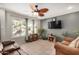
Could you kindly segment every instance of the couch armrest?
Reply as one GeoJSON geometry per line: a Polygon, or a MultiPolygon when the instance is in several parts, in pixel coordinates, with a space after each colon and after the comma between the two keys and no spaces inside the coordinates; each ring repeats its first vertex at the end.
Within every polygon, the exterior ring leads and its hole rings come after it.
{"type": "Polygon", "coordinates": [[[64,37],[64,41],[72,42],[74,39],[75,38],[68,37],[64,37]]]}
{"type": "Polygon", "coordinates": [[[67,41],[62,41],[61,43],[65,45],[69,45],[71,43],[67,41]]]}
{"type": "Polygon", "coordinates": [[[79,55],[79,48],[72,48],[65,45],[61,43],[57,42],[55,45],[55,47],[56,51],[57,51],[66,55],[79,55]]]}

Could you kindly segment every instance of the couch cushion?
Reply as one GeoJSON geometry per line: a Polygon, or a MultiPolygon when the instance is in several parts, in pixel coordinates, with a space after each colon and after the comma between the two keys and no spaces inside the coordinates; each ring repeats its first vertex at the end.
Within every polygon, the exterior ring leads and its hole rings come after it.
{"type": "Polygon", "coordinates": [[[78,48],[79,48],[79,36],[69,44],[69,47],[78,48]]]}
{"type": "Polygon", "coordinates": [[[4,48],[3,50],[8,50],[12,48],[18,48],[20,46],[16,43],[14,44],[12,44],[5,47],[4,48]]]}
{"type": "Polygon", "coordinates": [[[10,45],[10,44],[14,44],[16,42],[14,41],[3,41],[2,43],[4,47],[10,45]]]}

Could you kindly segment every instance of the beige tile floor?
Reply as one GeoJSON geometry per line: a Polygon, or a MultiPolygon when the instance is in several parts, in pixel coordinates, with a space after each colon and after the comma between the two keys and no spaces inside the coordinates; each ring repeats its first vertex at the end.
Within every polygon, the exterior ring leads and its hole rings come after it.
{"type": "Polygon", "coordinates": [[[24,51],[30,55],[55,55],[54,43],[47,41],[49,40],[43,40],[42,39],[32,42],[23,44],[21,47],[24,51]]]}

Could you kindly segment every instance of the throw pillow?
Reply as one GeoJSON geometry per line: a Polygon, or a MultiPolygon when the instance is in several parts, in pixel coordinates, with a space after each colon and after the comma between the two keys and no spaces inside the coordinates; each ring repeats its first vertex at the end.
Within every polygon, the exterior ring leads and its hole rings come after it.
{"type": "Polygon", "coordinates": [[[3,47],[2,43],[0,41],[0,53],[2,51],[3,47]]]}
{"type": "Polygon", "coordinates": [[[79,36],[69,44],[69,47],[75,48],[79,48],[79,36]]]}

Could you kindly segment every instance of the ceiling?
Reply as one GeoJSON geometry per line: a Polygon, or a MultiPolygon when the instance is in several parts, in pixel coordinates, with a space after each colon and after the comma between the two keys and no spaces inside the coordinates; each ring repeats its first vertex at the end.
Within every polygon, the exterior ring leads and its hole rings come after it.
{"type": "MultiPolygon", "coordinates": [[[[57,16],[66,14],[74,12],[79,11],[79,3],[37,3],[39,7],[39,9],[43,8],[44,7],[48,8],[50,10],[44,15],[46,16],[42,17],[36,16],[37,17],[40,19],[48,18],[57,16]]],[[[2,3],[1,5],[0,3],[0,7],[3,7],[9,10],[14,11],[21,14],[27,15],[33,17],[36,17],[34,16],[33,16],[32,11],[29,5],[29,3],[2,3]]]]}

